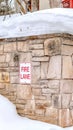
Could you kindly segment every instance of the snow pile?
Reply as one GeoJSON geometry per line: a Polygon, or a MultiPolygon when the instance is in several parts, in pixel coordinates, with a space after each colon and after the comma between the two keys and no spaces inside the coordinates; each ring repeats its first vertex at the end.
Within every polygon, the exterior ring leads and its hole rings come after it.
{"type": "Polygon", "coordinates": [[[0,130],[65,130],[63,129],[68,130],[73,130],[73,127],[67,128],[62,128],[58,126],[46,123],[45,123],[38,121],[31,120],[27,118],[21,117],[17,114],[15,107],[10,101],[1,95],[0,96],[0,130]]]}
{"type": "Polygon", "coordinates": [[[7,16],[5,21],[3,21],[4,17],[5,16],[1,16],[0,19],[0,38],[6,38],[19,37],[28,36],[44,34],[61,33],[66,33],[73,34],[73,9],[67,8],[68,9],[64,8],[53,8],[55,9],[51,9],[39,11],[33,13],[29,13],[25,15],[16,14],[11,16],[12,17],[7,16]]]}

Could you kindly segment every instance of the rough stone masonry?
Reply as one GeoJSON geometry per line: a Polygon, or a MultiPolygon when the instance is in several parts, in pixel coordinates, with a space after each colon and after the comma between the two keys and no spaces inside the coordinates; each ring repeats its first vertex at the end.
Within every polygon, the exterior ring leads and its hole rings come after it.
{"type": "Polygon", "coordinates": [[[59,125],[63,127],[69,126],[73,125],[73,37],[72,35],[64,34],[53,34],[51,35],[47,35],[33,36],[20,38],[6,39],[1,39],[0,42],[0,93],[12,101],[16,106],[18,113],[22,116],[28,117],[32,119],[35,119],[46,122],[59,125]],[[27,63],[28,61],[31,65],[31,84],[21,84],[19,78],[19,64],[22,63],[27,63]]]}

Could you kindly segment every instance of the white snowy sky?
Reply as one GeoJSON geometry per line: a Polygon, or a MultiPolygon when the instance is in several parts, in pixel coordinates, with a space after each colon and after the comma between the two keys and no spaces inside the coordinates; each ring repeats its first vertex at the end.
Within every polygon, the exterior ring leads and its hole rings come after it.
{"type": "Polygon", "coordinates": [[[5,20],[6,21],[3,21],[4,17],[5,16],[1,16],[0,19],[0,38],[5,38],[20,37],[36,35],[43,34],[61,33],[66,33],[73,34],[73,9],[67,8],[68,9],[64,8],[54,8],[52,9],[44,10],[31,13],[29,13],[25,15],[16,14],[11,16],[12,17],[7,16],[5,20]]]}
{"type": "Polygon", "coordinates": [[[42,122],[34,120],[29,119],[24,117],[22,117],[17,114],[16,107],[7,99],[1,95],[0,96],[0,130],[73,130],[73,127],[66,128],[62,128],[58,126],[42,122]]]}

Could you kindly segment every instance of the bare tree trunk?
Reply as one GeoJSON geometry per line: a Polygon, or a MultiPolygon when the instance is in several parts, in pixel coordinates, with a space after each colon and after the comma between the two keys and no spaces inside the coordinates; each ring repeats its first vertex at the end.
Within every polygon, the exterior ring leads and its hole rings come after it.
{"type": "Polygon", "coordinates": [[[20,11],[25,14],[26,12],[25,7],[23,7],[22,2],[20,0],[16,0],[16,1],[18,5],[17,9],[18,8],[20,8],[20,11]]]}
{"type": "Polygon", "coordinates": [[[33,11],[37,11],[39,8],[39,0],[31,0],[31,10],[33,11]]]}

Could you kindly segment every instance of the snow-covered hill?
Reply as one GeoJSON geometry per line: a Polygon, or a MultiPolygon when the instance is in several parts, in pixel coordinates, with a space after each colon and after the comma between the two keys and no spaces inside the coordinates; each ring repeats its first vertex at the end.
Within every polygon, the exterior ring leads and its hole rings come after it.
{"type": "Polygon", "coordinates": [[[29,13],[25,15],[16,14],[11,16],[12,17],[7,16],[5,20],[6,21],[3,21],[4,17],[5,16],[1,16],[0,19],[0,38],[7,38],[18,37],[29,36],[43,34],[61,33],[66,33],[73,34],[73,9],[59,8],[53,8],[55,9],[51,9],[39,11],[33,13],[29,13]]]}

